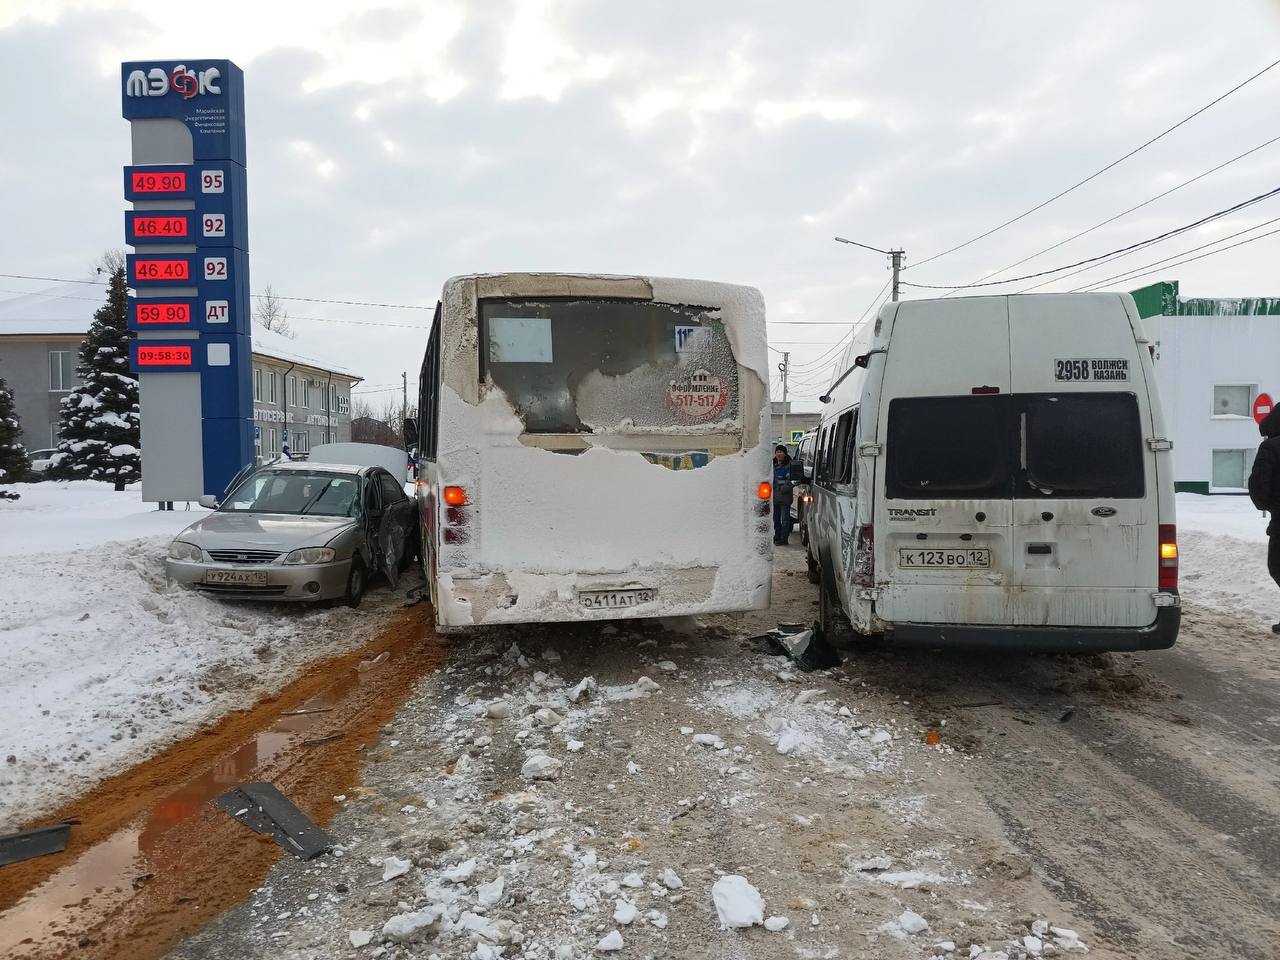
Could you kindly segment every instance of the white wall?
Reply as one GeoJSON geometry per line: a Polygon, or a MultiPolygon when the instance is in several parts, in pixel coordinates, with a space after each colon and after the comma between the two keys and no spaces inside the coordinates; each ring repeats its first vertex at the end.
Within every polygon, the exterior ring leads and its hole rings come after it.
{"type": "Polygon", "coordinates": [[[1280,400],[1280,316],[1155,316],[1143,321],[1150,339],[1157,344],[1157,374],[1165,413],[1174,444],[1175,481],[1209,483],[1212,476],[1212,450],[1217,449],[1246,449],[1246,468],[1261,439],[1253,418],[1213,417],[1214,385],[1250,384],[1280,400]]]}

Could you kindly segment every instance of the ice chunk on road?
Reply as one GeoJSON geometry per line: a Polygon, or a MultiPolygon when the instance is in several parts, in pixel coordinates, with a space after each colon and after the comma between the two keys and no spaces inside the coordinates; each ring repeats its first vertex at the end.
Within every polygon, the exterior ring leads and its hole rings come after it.
{"type": "Polygon", "coordinates": [[[658,669],[664,672],[676,672],[678,668],[677,664],[669,660],[662,660],[657,665],[658,669]]]}
{"type": "Polygon", "coordinates": [[[793,704],[800,705],[808,703],[825,695],[827,690],[821,688],[812,688],[801,691],[795,698],[793,704]]]}
{"type": "Polygon", "coordinates": [[[801,743],[801,737],[796,731],[788,729],[782,733],[775,748],[779,754],[788,755],[796,751],[801,743]]]}
{"type": "Polygon", "coordinates": [[[583,749],[585,745],[581,740],[571,739],[566,744],[566,749],[571,752],[577,752],[583,749]]]}
{"type": "Polygon", "coordinates": [[[721,749],[725,744],[718,735],[714,734],[701,733],[693,736],[693,743],[705,746],[710,746],[716,749],[721,749]]]}
{"type": "Polygon", "coordinates": [[[875,856],[862,861],[855,865],[855,869],[859,871],[880,871],[889,869],[892,866],[893,860],[886,856],[875,856]]]}
{"type": "Polygon", "coordinates": [[[680,889],[684,887],[684,882],[674,870],[668,867],[664,871],[662,878],[663,885],[669,889],[674,890],[680,889]]]}
{"type": "Polygon", "coordinates": [[[576,703],[585,697],[590,698],[594,698],[598,696],[599,689],[596,680],[591,676],[586,676],[579,681],[567,694],[570,701],[576,703]]]}
{"type": "Polygon", "coordinates": [[[870,742],[874,745],[885,743],[892,740],[892,735],[887,730],[881,729],[877,729],[870,735],[870,742]]]}
{"type": "Polygon", "coordinates": [[[689,726],[680,726],[679,729],[680,733],[684,735],[689,735],[694,733],[694,728],[689,726]]]}
{"type": "Polygon", "coordinates": [[[640,888],[644,886],[644,881],[639,873],[632,872],[624,876],[621,881],[621,885],[630,888],[640,888]]]}
{"type": "Polygon", "coordinates": [[[521,776],[528,780],[551,780],[557,777],[563,765],[563,761],[548,756],[544,754],[534,754],[527,759],[521,769],[521,776]]]}
{"type": "Polygon", "coordinates": [[[615,909],[613,914],[613,918],[619,925],[629,925],[635,920],[638,914],[638,910],[634,903],[621,898],[615,901],[615,909]]]}
{"type": "Polygon", "coordinates": [[[764,923],[764,902],[758,891],[743,876],[730,874],[719,878],[712,887],[712,898],[719,918],[721,929],[743,928],[764,923]]]}
{"type": "Polygon", "coordinates": [[[1041,956],[1043,949],[1043,942],[1040,937],[1032,935],[1025,935],[1022,939],[1024,948],[1029,955],[1035,957],[1041,956]]]}
{"type": "Polygon", "coordinates": [[[897,919],[897,923],[903,931],[909,934],[917,934],[930,928],[927,922],[921,915],[912,911],[908,910],[899,915],[897,919]]]}
{"type": "Polygon", "coordinates": [[[444,909],[433,904],[421,910],[399,914],[387,920],[382,929],[382,938],[404,943],[412,942],[425,936],[441,918],[444,909]]]}
{"type": "Polygon", "coordinates": [[[789,924],[789,918],[782,916],[772,916],[765,919],[764,924],[765,928],[771,932],[779,932],[785,929],[789,924]]]}
{"type": "Polygon", "coordinates": [[[632,775],[636,775],[640,772],[640,768],[637,764],[630,760],[627,764],[627,769],[628,773],[632,775]]]}
{"type": "Polygon", "coordinates": [[[543,660],[549,663],[556,663],[561,661],[561,655],[554,648],[547,648],[542,652],[541,656],[543,660]]]}
{"type": "Polygon", "coordinates": [[[533,714],[534,719],[543,726],[550,727],[554,727],[563,722],[564,718],[557,712],[547,707],[542,707],[533,714]]]}
{"type": "Polygon", "coordinates": [[[499,699],[488,704],[485,708],[484,715],[490,719],[505,719],[510,716],[512,710],[511,705],[508,701],[499,699]]]}
{"type": "Polygon", "coordinates": [[[352,947],[357,949],[366,946],[372,941],[373,935],[372,931],[364,930],[353,930],[348,932],[348,937],[352,947]]]}
{"type": "Polygon", "coordinates": [[[636,690],[646,693],[651,693],[660,691],[661,687],[657,683],[647,676],[641,676],[634,684],[636,690]]]}
{"type": "Polygon", "coordinates": [[[477,866],[477,860],[474,858],[470,858],[442,872],[441,876],[444,880],[455,883],[462,883],[469,879],[475,871],[477,866]]]}
{"type": "Polygon", "coordinates": [[[597,943],[595,949],[600,952],[613,952],[621,950],[624,945],[623,937],[619,931],[615,930],[608,934],[597,943]]]}
{"type": "Polygon", "coordinates": [[[668,915],[664,912],[653,909],[646,914],[647,918],[652,925],[661,930],[667,927],[669,920],[668,915]]]}
{"type": "Polygon", "coordinates": [[[494,906],[502,900],[504,889],[504,878],[500,873],[493,881],[477,886],[477,899],[480,904],[486,906],[494,906]]]}
{"type": "Polygon", "coordinates": [[[408,872],[412,866],[412,862],[406,859],[402,859],[395,856],[386,857],[382,862],[383,870],[382,880],[386,882],[401,876],[408,872]]]}

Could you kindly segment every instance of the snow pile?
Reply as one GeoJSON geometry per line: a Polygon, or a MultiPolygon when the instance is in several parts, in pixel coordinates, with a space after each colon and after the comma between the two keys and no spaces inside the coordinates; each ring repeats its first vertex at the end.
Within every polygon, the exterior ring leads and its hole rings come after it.
{"type": "Polygon", "coordinates": [[[720,877],[712,886],[712,898],[722,930],[750,927],[764,923],[764,901],[758,891],[743,876],[730,874],[720,877]]]}
{"type": "MultiPolygon", "coordinates": [[[[0,594],[0,636],[4,636],[6,664],[0,675],[0,744],[0,832],[18,827],[107,776],[232,709],[250,706],[262,693],[284,686],[307,661],[341,653],[369,636],[396,598],[374,594],[362,609],[230,604],[168,584],[162,564],[168,538],[120,543],[106,543],[64,554],[34,553],[3,562],[4,589],[0,594]]],[[[46,496],[42,484],[35,516],[49,519],[55,541],[71,523],[48,506],[59,498],[46,496]]],[[[196,515],[168,512],[156,516],[189,521],[196,515]]],[[[0,524],[9,525],[8,506],[0,512],[0,524]]],[[[103,489],[88,482],[66,486],[103,489]]],[[[8,549],[13,541],[5,534],[0,540],[8,549]]],[[[123,505],[133,496],[118,494],[123,505]]]]}
{"type": "Polygon", "coordinates": [[[1276,588],[1266,569],[1267,521],[1244,496],[1205,496],[1182,493],[1177,498],[1181,593],[1186,601],[1231,613],[1262,618],[1274,617],[1277,606],[1276,588]]]}

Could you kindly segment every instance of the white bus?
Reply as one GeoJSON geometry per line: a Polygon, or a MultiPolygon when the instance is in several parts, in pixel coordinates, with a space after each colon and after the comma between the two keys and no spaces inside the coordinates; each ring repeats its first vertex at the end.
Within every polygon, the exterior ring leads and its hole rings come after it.
{"type": "Polygon", "coordinates": [[[764,609],[770,600],[771,536],[769,417],[765,319],[762,297],[754,288],[692,280],[515,272],[449,279],[437,309],[419,381],[418,454],[417,492],[424,573],[440,630],[495,624],[619,619],[764,609]]]}

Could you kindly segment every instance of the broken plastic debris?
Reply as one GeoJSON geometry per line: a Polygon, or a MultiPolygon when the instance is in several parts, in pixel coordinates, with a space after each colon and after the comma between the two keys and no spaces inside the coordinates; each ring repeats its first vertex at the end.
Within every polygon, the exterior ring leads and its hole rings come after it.
{"type": "Polygon", "coordinates": [[[758,891],[741,875],[728,874],[719,878],[712,887],[712,896],[719,920],[721,929],[744,928],[764,923],[764,902],[758,891]]]}
{"type": "Polygon", "coordinates": [[[332,839],[272,785],[268,783],[242,784],[213,800],[215,807],[229,813],[243,808],[249,811],[233,818],[258,833],[272,835],[279,845],[299,858],[308,860],[332,848],[332,839]]]}

